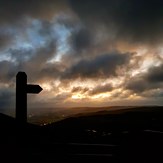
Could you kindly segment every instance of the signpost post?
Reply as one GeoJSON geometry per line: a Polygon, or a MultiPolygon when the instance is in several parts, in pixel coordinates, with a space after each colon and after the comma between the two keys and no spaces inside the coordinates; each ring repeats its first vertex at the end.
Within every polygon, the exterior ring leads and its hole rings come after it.
{"type": "Polygon", "coordinates": [[[42,89],[39,85],[35,85],[27,84],[27,76],[25,72],[18,72],[18,74],[16,76],[16,119],[21,123],[26,123],[27,121],[27,93],[32,93],[37,94],[41,92],[42,90],[42,89]]]}

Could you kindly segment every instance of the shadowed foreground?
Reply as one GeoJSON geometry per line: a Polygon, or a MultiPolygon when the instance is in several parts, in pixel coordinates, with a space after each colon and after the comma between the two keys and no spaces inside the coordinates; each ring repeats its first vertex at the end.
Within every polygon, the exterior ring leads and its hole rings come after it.
{"type": "Polygon", "coordinates": [[[140,108],[129,110],[131,109],[121,112],[113,112],[103,111],[87,115],[78,116],[70,118],[42,127],[30,124],[22,125],[16,122],[13,118],[0,114],[1,146],[1,155],[0,162],[44,162],[73,161],[75,162],[90,161],[107,162],[105,161],[116,162],[163,162],[163,107],[138,107],[140,108]]]}

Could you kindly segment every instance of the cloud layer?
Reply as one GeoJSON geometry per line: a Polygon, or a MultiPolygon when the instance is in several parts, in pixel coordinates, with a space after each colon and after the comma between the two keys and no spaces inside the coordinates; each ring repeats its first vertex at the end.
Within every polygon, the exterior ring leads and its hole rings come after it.
{"type": "Polygon", "coordinates": [[[144,42],[151,43],[162,41],[161,35],[163,34],[161,26],[162,26],[163,22],[162,20],[163,16],[163,2],[160,0],[149,0],[148,2],[144,0],[109,0],[111,1],[105,0],[94,0],[86,1],[78,0],[80,1],[70,0],[70,3],[75,12],[79,15],[84,22],[89,24],[91,25],[98,26],[101,24],[106,25],[109,31],[114,33],[116,38],[122,39],[126,39],[129,41],[144,43],[144,42]]]}
{"type": "Polygon", "coordinates": [[[29,104],[31,108],[42,107],[75,106],[79,105],[83,106],[87,105],[94,106],[129,104],[141,104],[143,100],[148,103],[153,104],[161,104],[163,91],[162,87],[163,83],[163,53],[162,44],[163,32],[162,28],[163,22],[163,2],[160,0],[151,0],[147,1],[143,0],[99,0],[91,0],[87,1],[79,0],[64,0],[60,1],[52,0],[31,0],[27,1],[17,0],[13,1],[1,0],[0,5],[0,99],[1,97],[0,106],[2,108],[14,107],[15,77],[18,71],[25,71],[28,76],[28,82],[40,84],[44,90],[42,93],[34,97],[29,97],[29,104]]]}

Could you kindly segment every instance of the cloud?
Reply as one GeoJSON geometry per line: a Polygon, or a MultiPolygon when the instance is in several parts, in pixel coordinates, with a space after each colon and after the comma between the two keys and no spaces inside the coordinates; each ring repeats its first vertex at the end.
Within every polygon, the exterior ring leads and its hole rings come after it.
{"type": "MultiPolygon", "coordinates": [[[[58,105],[63,105],[74,100],[70,98],[78,94],[85,99],[77,99],[82,103],[89,102],[89,97],[102,93],[112,92],[109,94],[111,100],[128,98],[135,93],[142,96],[147,97],[147,93],[152,96],[156,95],[161,97],[162,93],[157,91],[157,89],[162,89],[163,83],[162,60],[158,57],[154,57],[161,55],[162,51],[153,50],[153,46],[159,46],[162,42],[163,31],[162,29],[163,23],[162,0],[151,0],[147,1],[143,0],[99,0],[79,1],[73,0],[31,0],[27,1],[23,0],[17,0],[13,1],[5,0],[1,0],[0,3],[0,63],[0,86],[5,84],[10,85],[14,88],[15,81],[15,77],[18,71],[25,71],[28,76],[28,82],[42,84],[46,88],[43,94],[30,99],[31,103],[38,105],[45,100],[53,106],[58,105]],[[145,46],[147,44],[152,46],[145,46]]],[[[5,97],[10,94],[4,95],[5,90],[0,89],[0,96],[5,97]]],[[[3,101],[2,105],[7,107],[7,102],[3,101]]]]}
{"type": "Polygon", "coordinates": [[[88,49],[91,47],[92,49],[93,44],[94,40],[93,42],[93,37],[91,31],[88,29],[81,26],[80,27],[74,30],[71,36],[69,41],[71,45],[71,48],[77,52],[78,53],[88,49]]]}
{"type": "Polygon", "coordinates": [[[161,64],[161,65],[153,67],[151,67],[148,71],[147,75],[145,76],[146,80],[152,83],[159,83],[163,82],[163,64],[161,64]]]}
{"type": "Polygon", "coordinates": [[[10,23],[15,24],[13,23],[21,22],[22,18],[27,16],[37,18],[42,18],[47,19],[52,17],[56,13],[60,11],[61,11],[61,9],[65,8],[66,4],[66,1],[62,0],[45,0],[47,1],[41,0],[27,0],[29,1],[23,0],[16,0],[12,1],[8,0],[1,0],[0,3],[0,22],[3,23],[10,23]]]}
{"type": "MultiPolygon", "coordinates": [[[[162,89],[163,87],[163,64],[158,65],[160,66],[153,66],[149,68],[147,72],[141,73],[141,74],[129,79],[125,84],[125,89],[131,90],[132,91],[136,93],[140,93],[140,94],[144,92],[158,89],[162,89]]],[[[158,92],[157,93],[158,95],[158,92]]]]}
{"type": "MultiPolygon", "coordinates": [[[[1,70],[4,70],[1,74],[2,79],[6,79],[7,73],[11,73],[15,75],[15,72],[21,71],[25,71],[26,73],[30,75],[33,80],[38,80],[42,77],[43,78],[46,76],[53,76],[52,72],[52,70],[54,74],[57,70],[58,72],[59,65],[54,63],[53,65],[47,62],[55,56],[58,37],[56,35],[56,30],[54,33],[53,28],[54,24],[47,21],[36,20],[37,27],[36,29],[36,25],[31,25],[28,29],[24,30],[25,38],[19,37],[22,39],[18,40],[18,45],[14,44],[10,47],[6,47],[6,52],[5,50],[6,55],[4,58],[5,61],[1,61],[0,64],[1,70]],[[8,54],[8,59],[7,57],[8,54]]],[[[5,55],[3,54],[1,53],[1,55],[5,55]]]]}
{"type": "Polygon", "coordinates": [[[78,15],[81,19],[83,21],[93,29],[101,25],[105,25],[110,32],[114,33],[115,37],[118,39],[126,40],[131,42],[148,43],[156,44],[162,41],[163,32],[162,27],[163,23],[162,18],[163,20],[163,0],[151,0],[147,1],[143,0],[101,0],[92,0],[88,1],[78,0],[80,1],[73,0],[69,0],[72,8],[78,15]]]}
{"type": "Polygon", "coordinates": [[[103,85],[100,85],[94,88],[93,90],[89,91],[89,95],[96,95],[97,94],[109,92],[113,90],[113,88],[111,84],[107,84],[103,85]]]}
{"type": "Polygon", "coordinates": [[[63,79],[82,78],[108,78],[112,76],[116,76],[117,75],[116,70],[117,67],[122,66],[128,63],[131,54],[125,53],[127,54],[112,53],[108,53],[110,54],[101,55],[91,60],[82,60],[75,64],[65,71],[62,77],[63,79]]]}
{"type": "Polygon", "coordinates": [[[0,61],[0,83],[11,83],[15,82],[15,77],[18,71],[25,71],[30,77],[30,81],[36,81],[44,79],[45,77],[48,78],[53,78],[53,79],[60,73],[61,65],[55,64],[46,63],[47,60],[52,57],[55,53],[55,43],[51,42],[49,44],[47,43],[48,44],[44,47],[41,47],[37,49],[27,49],[23,48],[11,49],[8,50],[8,53],[11,59],[7,60],[4,60],[0,61]]]}
{"type": "MultiPolygon", "coordinates": [[[[2,50],[8,47],[9,44],[10,46],[13,42],[15,38],[16,40],[16,36],[17,34],[18,28],[15,28],[17,27],[13,25],[9,25],[9,26],[1,24],[0,29],[0,50],[2,50]]],[[[21,33],[21,30],[20,31],[21,33]]]]}
{"type": "MultiPolygon", "coordinates": [[[[50,25],[50,22],[53,18],[55,16],[58,14],[65,12],[69,9],[66,3],[66,0],[45,0],[47,1],[41,0],[28,0],[30,1],[22,0],[16,0],[12,1],[8,0],[1,0],[0,3],[0,25],[1,23],[0,32],[0,48],[9,45],[15,41],[16,41],[19,36],[25,34],[26,30],[30,28],[29,26],[31,25],[33,20],[42,20],[42,26],[45,26],[39,32],[43,35],[47,35],[47,33],[45,32],[50,32],[48,22],[50,25]]],[[[50,33],[49,33],[49,37],[51,36],[50,33]]],[[[38,23],[37,26],[39,26],[38,23]]]]}
{"type": "Polygon", "coordinates": [[[9,61],[1,61],[0,64],[0,82],[3,83],[9,83],[13,82],[13,78],[14,78],[18,70],[18,69],[14,63],[9,61]]]}
{"type": "Polygon", "coordinates": [[[125,85],[125,89],[131,90],[132,91],[136,93],[141,93],[149,89],[151,89],[151,87],[150,83],[149,83],[142,78],[137,77],[135,78],[131,78],[130,81],[129,79],[125,85]]]}
{"type": "Polygon", "coordinates": [[[0,32],[0,49],[3,48],[4,48],[9,44],[11,43],[12,39],[12,37],[10,35],[4,34],[0,32]]]}
{"type": "Polygon", "coordinates": [[[79,93],[77,92],[83,93],[87,93],[89,90],[90,89],[86,87],[84,88],[79,86],[77,87],[72,87],[74,88],[70,91],[73,93],[79,93]]]}

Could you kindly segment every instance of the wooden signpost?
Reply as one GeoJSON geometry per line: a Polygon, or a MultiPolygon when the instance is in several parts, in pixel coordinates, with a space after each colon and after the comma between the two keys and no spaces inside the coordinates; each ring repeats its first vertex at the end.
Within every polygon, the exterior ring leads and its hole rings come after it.
{"type": "Polygon", "coordinates": [[[27,93],[31,93],[36,94],[40,93],[43,89],[38,85],[35,85],[27,84],[27,76],[25,72],[18,72],[18,74],[16,76],[16,119],[21,123],[26,123],[27,121],[27,93]]]}

